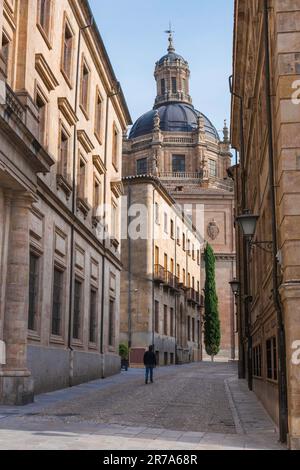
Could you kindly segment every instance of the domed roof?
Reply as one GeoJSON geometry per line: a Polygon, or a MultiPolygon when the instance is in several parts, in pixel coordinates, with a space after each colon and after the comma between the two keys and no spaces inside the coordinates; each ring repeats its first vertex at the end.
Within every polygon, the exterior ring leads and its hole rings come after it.
{"type": "Polygon", "coordinates": [[[191,132],[197,130],[197,120],[200,114],[204,119],[205,132],[220,142],[220,138],[216,129],[208,118],[197,110],[191,105],[183,103],[168,103],[168,104],[160,106],[148,112],[139,118],[132,127],[129,137],[131,139],[139,137],[153,132],[155,111],[158,111],[160,118],[160,130],[167,132],[191,132]]]}
{"type": "Polygon", "coordinates": [[[163,65],[166,60],[167,60],[171,63],[173,63],[177,61],[178,60],[180,60],[186,64],[188,64],[188,62],[180,55],[174,52],[169,52],[169,53],[163,56],[157,63],[159,65],[163,65]]]}

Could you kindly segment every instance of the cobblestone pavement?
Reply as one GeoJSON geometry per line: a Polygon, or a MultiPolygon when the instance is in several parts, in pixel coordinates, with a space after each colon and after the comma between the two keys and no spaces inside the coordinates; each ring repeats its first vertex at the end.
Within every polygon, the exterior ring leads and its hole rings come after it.
{"type": "Polygon", "coordinates": [[[111,378],[96,381],[69,389],[37,396],[34,404],[23,407],[0,407],[0,449],[164,449],[285,449],[277,442],[278,438],[274,425],[252,393],[248,391],[245,382],[236,379],[236,365],[224,363],[199,363],[190,365],[165,367],[155,370],[155,383],[145,386],[143,370],[131,369],[111,378]]]}

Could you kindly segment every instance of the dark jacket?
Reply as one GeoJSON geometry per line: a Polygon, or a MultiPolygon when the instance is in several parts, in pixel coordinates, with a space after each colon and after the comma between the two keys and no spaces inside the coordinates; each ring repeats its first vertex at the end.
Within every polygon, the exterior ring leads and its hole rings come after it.
{"type": "Polygon", "coordinates": [[[144,355],[144,365],[147,367],[152,367],[156,366],[156,358],[155,354],[151,351],[146,351],[144,355]]]}

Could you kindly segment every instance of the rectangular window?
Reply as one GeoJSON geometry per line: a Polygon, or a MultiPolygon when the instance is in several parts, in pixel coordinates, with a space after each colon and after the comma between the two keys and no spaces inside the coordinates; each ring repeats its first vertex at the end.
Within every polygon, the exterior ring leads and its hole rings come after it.
{"type": "Polygon", "coordinates": [[[60,171],[61,175],[65,177],[63,178],[69,179],[68,167],[69,165],[68,161],[69,159],[69,137],[62,127],[60,133],[59,153],[59,155],[60,161],[59,159],[60,171]]]}
{"type": "Polygon", "coordinates": [[[195,260],[195,247],[193,243],[192,246],[192,259],[195,260]]]}
{"type": "Polygon", "coordinates": [[[164,335],[168,335],[168,318],[167,320],[168,313],[168,309],[167,305],[164,305],[164,335]]]}
{"type": "Polygon", "coordinates": [[[39,0],[38,17],[38,23],[43,30],[47,37],[49,38],[50,33],[51,15],[51,4],[52,0],[39,0]]]}
{"type": "Polygon", "coordinates": [[[177,264],[177,270],[176,274],[178,281],[179,283],[180,281],[180,266],[181,265],[177,264]]]}
{"type": "Polygon", "coordinates": [[[38,138],[40,144],[44,146],[45,145],[46,123],[46,119],[47,105],[45,100],[41,94],[41,93],[37,92],[36,97],[36,105],[38,109],[39,117],[38,138]]]}
{"type": "Polygon", "coordinates": [[[73,322],[73,338],[76,339],[80,339],[81,333],[82,310],[82,282],[75,280],[74,295],[74,301],[73,322]]]}
{"type": "Polygon", "coordinates": [[[192,341],[195,342],[195,320],[196,319],[192,318],[192,341]]]}
{"type": "Polygon", "coordinates": [[[100,142],[101,140],[101,133],[102,113],[102,98],[99,92],[97,92],[96,95],[95,114],[95,128],[94,130],[95,134],[100,142]]]}
{"type": "Polygon", "coordinates": [[[95,289],[91,289],[90,294],[90,308],[89,329],[89,342],[91,343],[95,343],[97,342],[96,338],[97,324],[97,292],[95,289]]]}
{"type": "Polygon", "coordinates": [[[118,211],[117,206],[113,203],[112,202],[111,211],[112,211],[111,216],[111,233],[113,238],[117,240],[118,238],[118,211]]]}
{"type": "Polygon", "coordinates": [[[160,225],[158,224],[160,223],[159,216],[159,204],[157,203],[155,203],[155,220],[156,224],[160,225]]]}
{"type": "Polygon", "coordinates": [[[195,291],[195,279],[193,275],[192,280],[192,287],[195,291]]]}
{"type": "Polygon", "coordinates": [[[165,83],[165,79],[161,79],[161,94],[164,95],[166,91],[165,83]]]}
{"type": "Polygon", "coordinates": [[[85,189],[86,183],[85,185],[86,177],[86,168],[85,161],[81,158],[80,157],[79,162],[78,170],[77,185],[78,196],[80,199],[84,199],[85,197],[85,189]]]}
{"type": "Polygon", "coordinates": [[[158,333],[159,333],[159,302],[157,301],[155,301],[155,323],[154,328],[155,326],[155,332],[158,333]]]}
{"type": "Polygon", "coordinates": [[[198,319],[197,324],[197,338],[199,344],[200,342],[200,338],[201,340],[200,335],[200,322],[198,319]]]}
{"type": "Polygon", "coordinates": [[[168,255],[166,254],[164,254],[164,269],[166,273],[168,270],[168,255]]]}
{"type": "Polygon", "coordinates": [[[97,213],[99,209],[99,207],[101,203],[101,184],[96,178],[94,181],[94,201],[93,199],[94,212],[97,216],[98,215],[97,213]]]}
{"type": "Polygon", "coordinates": [[[172,337],[176,336],[174,334],[174,309],[172,308],[170,308],[170,336],[172,337]]]}
{"type": "Polygon", "coordinates": [[[183,251],[186,251],[186,238],[184,233],[183,232],[182,239],[182,247],[183,251]]]}
{"type": "Polygon", "coordinates": [[[191,242],[189,238],[187,241],[187,252],[190,257],[191,255],[191,242]]]}
{"type": "Polygon", "coordinates": [[[172,93],[175,94],[177,93],[177,82],[176,77],[172,77],[171,79],[172,83],[172,93]]]}
{"type": "Polygon", "coordinates": [[[181,243],[180,236],[180,229],[181,228],[177,227],[177,236],[176,234],[177,238],[177,245],[179,245],[179,247],[181,243]]]}
{"type": "Polygon", "coordinates": [[[118,138],[119,140],[118,134],[119,136],[118,131],[115,125],[114,123],[113,129],[113,133],[112,152],[112,162],[116,170],[118,169],[118,138]]]}
{"type": "Polygon", "coordinates": [[[187,324],[188,329],[187,327],[188,331],[188,339],[190,342],[191,338],[191,318],[192,317],[188,316],[187,320],[188,326],[187,324]]]}
{"type": "Polygon", "coordinates": [[[81,88],[80,103],[83,109],[87,114],[88,111],[88,107],[89,89],[90,75],[90,71],[85,61],[83,61],[81,77],[81,88]]]}
{"type": "Polygon", "coordinates": [[[170,271],[173,275],[174,273],[174,259],[171,258],[170,263],[170,271]]]}
{"type": "Polygon", "coordinates": [[[266,341],[266,348],[267,370],[267,378],[276,381],[278,376],[277,369],[277,350],[276,337],[273,337],[266,341]]]}
{"type": "Polygon", "coordinates": [[[217,164],[215,160],[209,159],[208,162],[209,168],[209,172],[210,176],[215,177],[217,177],[217,164]]]}
{"type": "Polygon", "coordinates": [[[167,213],[164,213],[164,232],[167,233],[168,233],[168,217],[167,213]]]}
{"type": "Polygon", "coordinates": [[[175,173],[185,173],[186,170],[185,157],[184,155],[173,155],[172,158],[172,172],[175,173]]]}
{"type": "Polygon", "coordinates": [[[168,352],[164,352],[164,365],[167,366],[168,364],[168,352]]]}
{"type": "Polygon", "coordinates": [[[189,289],[191,286],[191,277],[190,273],[188,273],[188,277],[187,286],[189,289]]]}
{"type": "Polygon", "coordinates": [[[156,266],[159,265],[159,247],[155,246],[155,264],[156,266]]]}
{"type": "Polygon", "coordinates": [[[38,301],[39,279],[39,257],[32,253],[30,253],[30,261],[29,284],[29,300],[28,323],[28,329],[36,332],[37,326],[37,315],[38,301]]]}
{"type": "Polygon", "coordinates": [[[184,287],[186,284],[186,272],[184,268],[182,272],[183,276],[182,274],[182,281],[184,287]]]}
{"type": "Polygon", "coordinates": [[[66,21],[64,25],[63,41],[62,62],[62,70],[69,81],[71,80],[72,70],[72,62],[73,44],[73,40],[74,36],[72,31],[70,27],[66,21]]]}
{"type": "Polygon", "coordinates": [[[257,377],[262,377],[262,362],[261,345],[259,345],[253,348],[253,375],[257,377]]]}
{"type": "Polygon", "coordinates": [[[170,227],[171,235],[171,237],[174,241],[175,235],[174,226],[174,222],[175,221],[171,220],[170,227]]]}
{"type": "Polygon", "coordinates": [[[197,250],[197,263],[199,267],[200,265],[200,250],[197,250]]]}
{"type": "Polygon", "coordinates": [[[53,292],[52,315],[52,326],[51,331],[53,335],[60,336],[62,335],[62,311],[63,289],[63,272],[54,267],[53,288],[53,292]]]}
{"type": "Polygon", "coordinates": [[[147,175],[148,171],[148,167],[147,158],[143,158],[136,161],[136,169],[137,175],[147,175]]]}
{"type": "Polygon", "coordinates": [[[9,63],[10,47],[10,42],[8,38],[5,34],[2,34],[2,44],[1,53],[3,61],[4,66],[4,70],[3,71],[6,77],[8,76],[9,63]]]}
{"type": "Polygon", "coordinates": [[[197,281],[197,292],[200,293],[200,283],[201,282],[197,281]]]}
{"type": "Polygon", "coordinates": [[[115,319],[115,301],[112,299],[110,299],[109,304],[109,315],[108,334],[108,342],[109,346],[114,347],[114,339],[115,319]]]}

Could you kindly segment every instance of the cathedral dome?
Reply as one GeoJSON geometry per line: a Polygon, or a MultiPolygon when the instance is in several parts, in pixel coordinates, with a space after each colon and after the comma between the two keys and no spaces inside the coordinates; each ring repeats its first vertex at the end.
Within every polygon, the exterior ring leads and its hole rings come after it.
{"type": "Polygon", "coordinates": [[[170,63],[176,63],[176,61],[181,61],[185,64],[187,65],[188,63],[182,56],[174,52],[169,52],[169,53],[165,55],[159,60],[157,64],[159,65],[163,65],[167,60],[170,63]]]}
{"type": "Polygon", "coordinates": [[[156,111],[159,113],[160,121],[160,127],[161,131],[170,132],[191,132],[197,130],[197,122],[199,115],[202,115],[204,119],[205,132],[218,141],[220,141],[219,135],[215,127],[207,117],[198,111],[191,105],[184,103],[168,103],[148,112],[140,117],[135,123],[132,128],[129,137],[131,139],[152,133],[154,129],[154,118],[156,111]]]}

